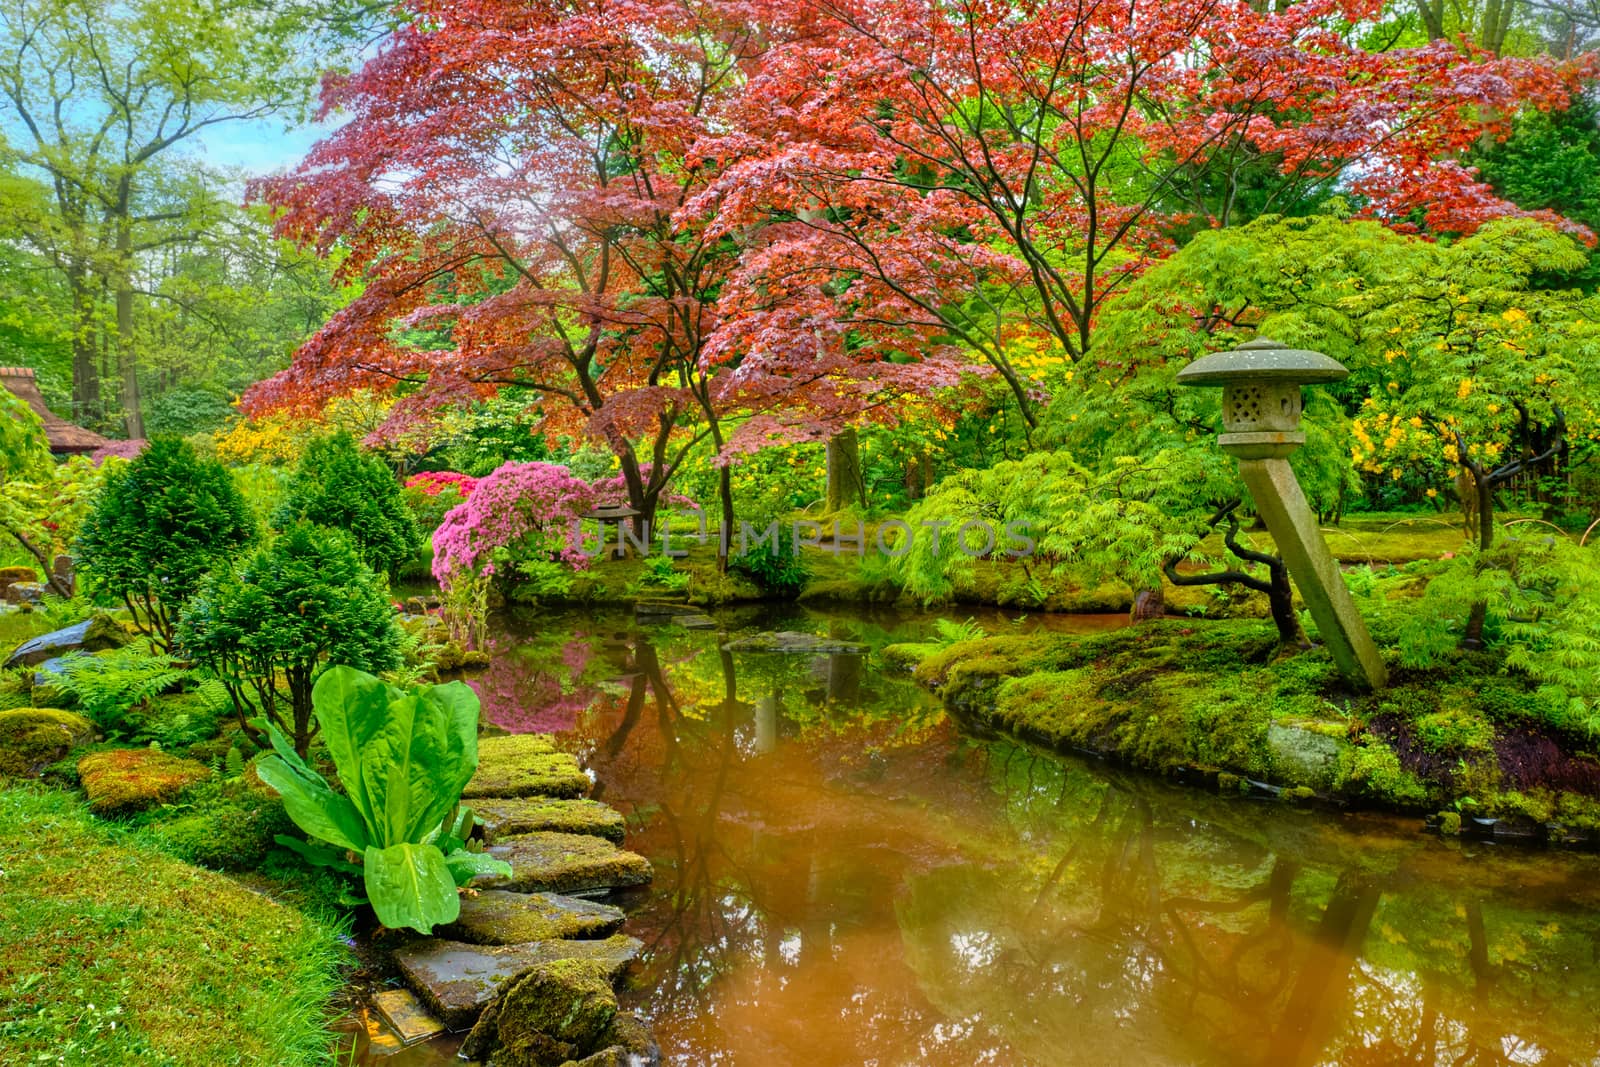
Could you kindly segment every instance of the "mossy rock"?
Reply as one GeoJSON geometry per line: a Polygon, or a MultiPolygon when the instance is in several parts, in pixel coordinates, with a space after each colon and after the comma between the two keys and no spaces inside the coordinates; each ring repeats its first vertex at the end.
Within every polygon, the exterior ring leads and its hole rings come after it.
{"type": "Polygon", "coordinates": [[[439,936],[470,944],[509,945],[557,939],[590,939],[609,937],[622,925],[626,915],[616,907],[579,898],[547,893],[522,894],[498,890],[487,890],[463,896],[458,919],[437,931],[439,936]]]}
{"type": "Polygon", "coordinates": [[[38,580],[38,572],[31,566],[6,566],[0,568],[0,588],[19,582],[33,582],[38,580]]]}
{"type": "Polygon", "coordinates": [[[474,801],[471,806],[484,830],[485,839],[491,843],[502,837],[538,831],[548,831],[598,836],[620,845],[624,837],[625,824],[622,814],[604,803],[587,799],[554,799],[533,797],[525,798],[485,799],[474,801]]]}
{"type": "Polygon", "coordinates": [[[92,741],[95,733],[94,725],[81,715],[69,711],[41,708],[18,708],[0,712],[0,777],[35,777],[47,767],[63,758],[74,748],[92,741]]]}
{"type": "Polygon", "coordinates": [[[89,754],[79,762],[78,772],[92,811],[99,816],[125,815],[173,801],[182,790],[210,776],[211,770],[199,762],[174,756],[156,749],[117,749],[89,754]]]}
{"type": "Polygon", "coordinates": [[[653,878],[653,870],[648,860],[598,837],[550,832],[535,832],[505,837],[486,851],[511,865],[512,875],[482,875],[471,883],[474,887],[506,889],[524,893],[549,892],[568,894],[628,888],[646,884],[653,878]]]}
{"type": "Polygon", "coordinates": [[[181,807],[185,813],[148,824],[150,836],[167,852],[191,863],[229,872],[258,868],[274,846],[276,835],[296,833],[294,825],[287,815],[280,797],[263,786],[257,789],[241,779],[215,795],[195,800],[185,793],[181,807]]]}
{"type": "Polygon", "coordinates": [[[618,1003],[604,965],[574,958],[538,965],[512,980],[484,1012],[460,1050],[463,1058],[490,1059],[498,1067],[557,1067],[601,1050],[618,1014],[618,1003]]]}
{"type": "Polygon", "coordinates": [[[541,796],[563,798],[574,798],[586,795],[592,783],[572,755],[556,751],[549,738],[543,735],[527,734],[480,738],[478,769],[462,795],[467,799],[541,796]]]}

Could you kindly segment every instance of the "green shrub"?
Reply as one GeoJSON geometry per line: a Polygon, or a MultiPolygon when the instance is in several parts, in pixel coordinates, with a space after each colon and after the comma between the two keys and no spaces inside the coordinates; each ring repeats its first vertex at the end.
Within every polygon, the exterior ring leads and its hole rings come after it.
{"type": "Polygon", "coordinates": [[[259,866],[275,846],[276,837],[293,831],[293,824],[286,814],[281,797],[251,776],[239,761],[234,748],[236,764],[230,774],[225,762],[222,773],[186,789],[176,802],[145,818],[146,833],[165,851],[186,861],[219,870],[250,870],[259,866]]]}
{"type": "Polygon", "coordinates": [[[215,430],[235,419],[236,411],[226,395],[216,388],[178,388],[159,395],[150,401],[145,410],[146,430],[153,434],[185,436],[215,430]]]}
{"type": "Polygon", "coordinates": [[[190,445],[176,438],[159,438],[124,468],[108,476],[77,541],[79,571],[89,592],[127,604],[136,625],[164,651],[172,649],[176,620],[204,577],[254,540],[255,527],[247,507],[227,472],[217,463],[199,459],[190,445]]]}
{"type": "Polygon", "coordinates": [[[367,896],[380,922],[391,928],[410,927],[424,934],[459,917],[459,888],[481,873],[511,874],[510,865],[465,847],[474,819],[459,801],[477,766],[478,697],[460,682],[404,691],[356,670],[337,666],[321,676],[314,689],[316,715],[345,793],[336,792],[295,753],[275,727],[269,731],[276,754],[262,758],[256,769],[262,780],[281,794],[289,817],[322,846],[298,846],[311,862],[339,870],[349,866],[340,854],[357,853],[367,896]]]}
{"type": "Polygon", "coordinates": [[[766,542],[761,542],[733,559],[731,568],[746,575],[767,594],[785,597],[795,597],[804,587],[810,575],[806,563],[785,544],[776,549],[766,542]]]}
{"type": "MultiPolygon", "coordinates": [[[[312,686],[326,664],[342,664],[380,672],[399,666],[402,639],[384,580],[361,562],[345,534],[299,522],[245,559],[237,568],[211,576],[184,612],[179,633],[182,650],[222,679],[243,724],[248,716],[261,715],[292,735],[296,752],[306,755],[312,735],[312,686]]],[[[247,726],[253,739],[260,733],[247,726]]]]}
{"type": "Polygon", "coordinates": [[[423,541],[414,518],[404,502],[400,484],[381,458],[361,453],[352,437],[346,431],[312,442],[306,450],[275,521],[282,527],[300,519],[347,532],[365,564],[392,577],[418,552],[423,541]]]}

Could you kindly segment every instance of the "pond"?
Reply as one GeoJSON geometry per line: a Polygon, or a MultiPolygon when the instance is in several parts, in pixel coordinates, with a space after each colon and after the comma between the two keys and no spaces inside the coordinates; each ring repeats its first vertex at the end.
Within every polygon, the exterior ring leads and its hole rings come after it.
{"type": "MultiPolygon", "coordinates": [[[[487,721],[506,729],[554,732],[596,772],[598,796],[628,815],[629,845],[655,862],[655,884],[628,900],[630,933],[645,941],[645,965],[628,1004],[652,1020],[667,1063],[689,1067],[966,1067],[970,1065],[1163,1064],[1593,1063],[1600,1054],[1600,857],[1444,841],[1421,833],[1418,819],[1313,811],[1189,790],[1092,762],[964,733],[927,693],[875,655],[885,643],[931,636],[931,617],[788,610],[723,611],[716,619],[726,634],[793,629],[867,644],[866,656],[723,652],[719,631],[648,625],[627,614],[510,615],[494,636],[494,664],[477,679],[487,721]]],[[[1121,625],[1121,618],[979,616],[988,631],[1121,625]]]]}

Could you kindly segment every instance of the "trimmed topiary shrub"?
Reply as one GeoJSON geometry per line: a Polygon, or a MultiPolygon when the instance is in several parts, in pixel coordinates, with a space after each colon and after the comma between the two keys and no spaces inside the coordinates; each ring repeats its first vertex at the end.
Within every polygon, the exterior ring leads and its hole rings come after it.
{"type": "Polygon", "coordinates": [[[262,715],[292,737],[297,752],[304,758],[314,731],[311,694],[316,679],[329,664],[340,664],[376,672],[399,667],[403,637],[390,602],[387,583],[361,561],[346,534],[299,522],[232,569],[209,578],[184,613],[178,636],[183,652],[219,676],[232,699],[242,726],[258,742],[263,735],[247,721],[262,715]]]}
{"type": "Polygon", "coordinates": [[[377,456],[362,454],[347,431],[312,442],[303,456],[286,499],[274,519],[280,527],[299,520],[347,531],[363,563],[391,577],[418,552],[423,540],[413,516],[402,497],[401,486],[387,466],[377,456]]]}
{"type": "Polygon", "coordinates": [[[254,540],[255,527],[246,504],[221,464],[200,459],[189,444],[176,438],[155,438],[148,449],[121,470],[111,473],[79,535],[77,547],[79,573],[89,593],[126,604],[138,629],[149,636],[163,652],[171,650],[178,614],[205,576],[254,540]]]}

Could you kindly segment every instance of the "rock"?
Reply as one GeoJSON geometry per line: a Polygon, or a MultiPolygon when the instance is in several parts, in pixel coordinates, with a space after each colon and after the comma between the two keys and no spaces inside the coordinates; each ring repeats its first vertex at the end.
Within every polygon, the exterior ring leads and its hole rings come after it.
{"type": "Polygon", "coordinates": [[[705,614],[693,614],[689,615],[672,616],[672,624],[688,629],[715,629],[718,625],[715,620],[705,614]]]}
{"type": "Polygon", "coordinates": [[[508,945],[550,940],[603,938],[617,932],[626,916],[619,908],[591,901],[549,893],[525,894],[500,890],[487,890],[462,897],[458,920],[436,931],[440,936],[467,943],[490,945],[508,945]]]}
{"type": "Polygon", "coordinates": [[[494,875],[480,876],[471,883],[474,887],[508,889],[520,892],[580,893],[625,888],[646,884],[654,877],[649,861],[635,853],[620,849],[606,840],[592,836],[547,832],[506,836],[487,849],[487,853],[510,864],[514,873],[509,877],[494,875]]]}
{"type": "Polygon", "coordinates": [[[797,654],[816,654],[866,653],[869,649],[865,644],[824,637],[816,634],[792,631],[763,633],[739,638],[729,642],[722,647],[727,651],[766,652],[797,654]]]}
{"type": "Polygon", "coordinates": [[[48,587],[43,583],[35,581],[12,582],[0,594],[7,603],[36,605],[42,603],[44,595],[48,587]]]}
{"type": "Polygon", "coordinates": [[[404,602],[405,610],[412,615],[426,615],[442,607],[442,599],[436,595],[408,597],[404,602]]]}
{"type": "Polygon", "coordinates": [[[409,1046],[438,1035],[444,1031],[443,1023],[423,1006],[409,989],[389,989],[375,993],[372,997],[373,1006],[386,1023],[392,1028],[403,1046],[409,1046]]]}
{"type": "Polygon", "coordinates": [[[624,836],[624,818],[619,812],[605,804],[590,799],[549,799],[529,798],[486,799],[473,802],[471,806],[484,828],[486,839],[491,843],[505,836],[543,831],[594,835],[620,844],[624,836]]]}
{"type": "Polygon", "coordinates": [[[459,1051],[464,1058],[490,1060],[498,1067],[557,1067],[602,1048],[602,1041],[610,1035],[618,1010],[617,1000],[604,967],[589,960],[560,960],[534,967],[512,980],[484,1012],[459,1051]]]}
{"type": "Polygon", "coordinates": [[[638,600],[635,605],[635,613],[639,616],[674,616],[686,614],[690,606],[684,601],[658,600],[638,600]]]}
{"type": "Polygon", "coordinates": [[[1317,790],[1330,791],[1341,781],[1353,758],[1353,750],[1348,741],[1317,729],[1314,724],[1274,723],[1267,728],[1267,743],[1275,776],[1296,785],[1308,786],[1317,790]]]}
{"type": "Polygon", "coordinates": [[[44,661],[38,665],[32,675],[30,683],[34,689],[53,689],[64,675],[68,656],[58,656],[44,661]]]}
{"type": "Polygon", "coordinates": [[[661,1060],[660,1050],[647,1024],[637,1016],[630,1013],[620,1013],[614,1018],[610,1033],[602,1040],[608,1043],[606,1048],[577,1062],[577,1067],[659,1067],[661,1060]]]}
{"type": "Polygon", "coordinates": [[[408,984],[451,1031],[471,1027],[503,982],[540,964],[563,959],[585,959],[604,963],[609,980],[615,981],[638,957],[643,945],[636,939],[619,935],[602,940],[557,940],[510,946],[481,946],[428,937],[411,943],[393,952],[394,962],[408,984]]]}
{"type": "Polygon", "coordinates": [[[8,566],[0,568],[0,600],[9,600],[5,593],[13,585],[19,583],[35,583],[38,576],[34,568],[27,566],[8,566]]]}
{"type": "Polygon", "coordinates": [[[572,755],[555,751],[548,737],[543,735],[523,734],[481,738],[479,742],[479,767],[463,794],[464,798],[473,799],[485,797],[500,798],[539,796],[573,798],[585,796],[592,783],[572,755]]]}
{"type": "Polygon", "coordinates": [[[126,814],[173,801],[183,789],[210,776],[211,770],[199,762],[174,756],[156,749],[119,749],[89,754],[78,762],[78,773],[92,811],[101,816],[126,814]]]}
{"type": "Polygon", "coordinates": [[[19,666],[35,666],[73,651],[98,652],[121,647],[129,642],[129,635],[108,615],[98,614],[74,625],[26,641],[17,647],[3,665],[8,668],[19,666]]]}
{"type": "Polygon", "coordinates": [[[75,747],[90,742],[96,733],[93,724],[81,715],[66,711],[36,708],[19,708],[0,712],[0,778],[11,776],[35,776],[49,765],[63,758],[75,747]]]}

